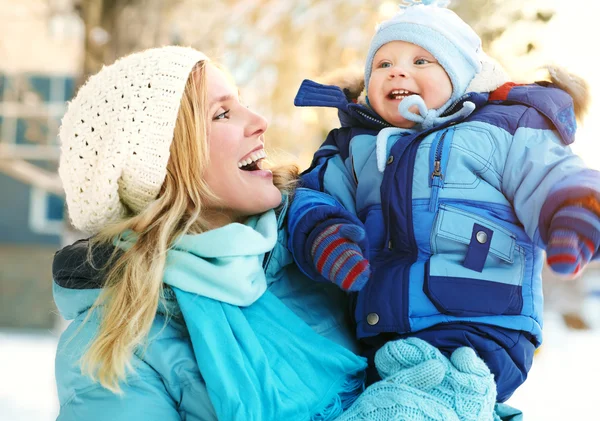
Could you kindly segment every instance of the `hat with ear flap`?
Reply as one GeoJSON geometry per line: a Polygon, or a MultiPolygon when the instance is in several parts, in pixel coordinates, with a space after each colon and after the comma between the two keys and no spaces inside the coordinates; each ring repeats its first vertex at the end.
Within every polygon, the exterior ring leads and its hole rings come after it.
{"type": "Polygon", "coordinates": [[[188,78],[198,62],[209,59],[202,53],[192,48],[169,46],[131,54],[102,69],[84,84],[70,103],[61,123],[59,134],[61,149],[59,172],[65,192],[69,216],[74,227],[88,233],[96,233],[107,225],[131,214],[139,213],[157,198],[165,177],[175,125],[181,101],[188,78]]]}
{"type": "Polygon", "coordinates": [[[419,46],[431,53],[447,73],[451,81],[453,90],[450,99],[437,112],[441,113],[464,94],[470,82],[481,69],[480,51],[481,47],[481,40],[474,30],[455,13],[446,7],[450,2],[446,0],[404,0],[405,4],[400,6],[402,10],[396,15],[390,19],[381,23],[371,41],[365,65],[365,86],[368,87],[375,55],[382,46],[393,41],[405,41],[419,46]]]}

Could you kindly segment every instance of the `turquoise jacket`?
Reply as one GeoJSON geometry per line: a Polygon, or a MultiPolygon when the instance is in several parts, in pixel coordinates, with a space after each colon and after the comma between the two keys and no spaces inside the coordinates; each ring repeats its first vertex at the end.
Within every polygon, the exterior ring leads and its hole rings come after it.
{"type": "MultiPolygon", "coordinates": [[[[104,274],[91,268],[86,262],[87,240],[82,240],[61,250],[56,254],[53,267],[54,298],[61,315],[72,322],[60,338],[56,358],[56,379],[60,406],[59,421],[83,420],[90,421],[102,420],[123,421],[149,420],[178,421],[217,420],[216,416],[194,356],[188,334],[173,293],[170,289],[165,289],[165,305],[159,310],[150,334],[153,339],[145,350],[134,353],[133,364],[135,370],[122,385],[123,396],[116,395],[81,374],[78,362],[86,345],[95,333],[99,321],[94,316],[82,327],[82,322],[99,293],[104,274]],[[165,306],[173,316],[165,326],[165,306]]],[[[307,279],[295,266],[285,246],[286,240],[283,226],[285,210],[278,215],[279,232],[277,245],[265,259],[264,265],[267,277],[268,289],[318,333],[352,350],[357,351],[353,333],[348,324],[345,295],[333,285],[315,283],[307,279]]],[[[100,254],[94,257],[100,262],[107,257],[100,254]]]]}
{"type": "MultiPolygon", "coordinates": [[[[172,316],[168,324],[164,324],[164,306],[158,313],[150,334],[154,339],[144,352],[136,352],[133,361],[136,373],[129,376],[126,383],[121,385],[124,395],[116,395],[82,375],[77,362],[99,323],[95,317],[82,326],[89,309],[98,296],[105,275],[86,264],[87,240],[82,240],[57,252],[53,267],[54,282],[53,286],[54,298],[61,315],[72,322],[62,335],[58,346],[55,370],[60,409],[57,421],[143,421],[212,421],[217,419],[205,385],[197,365],[186,328],[176,303],[174,293],[169,289],[165,290],[165,305],[172,316]]],[[[265,260],[268,289],[318,333],[331,340],[357,352],[357,345],[348,321],[346,297],[334,284],[310,282],[298,269],[286,248],[286,232],[282,227],[285,209],[278,216],[279,232],[278,244],[265,260]]],[[[495,410],[503,421],[523,421],[521,412],[500,403],[495,410]]],[[[107,258],[107,251],[94,256],[96,267],[107,258]]]]}

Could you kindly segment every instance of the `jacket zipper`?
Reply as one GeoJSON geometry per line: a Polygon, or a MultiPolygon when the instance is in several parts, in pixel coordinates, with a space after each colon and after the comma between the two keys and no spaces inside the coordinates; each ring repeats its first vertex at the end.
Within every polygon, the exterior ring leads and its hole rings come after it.
{"type": "Polygon", "coordinates": [[[442,116],[446,116],[451,115],[455,108],[463,101],[471,95],[468,93],[466,94],[464,94],[453,103],[442,115],[442,116]]]}
{"type": "Polygon", "coordinates": [[[382,125],[386,127],[392,127],[391,125],[381,120],[379,120],[357,109],[355,111],[359,114],[365,118],[374,122],[380,125],[382,125]]]}
{"type": "Polygon", "coordinates": [[[433,170],[431,174],[431,188],[432,188],[430,201],[429,206],[429,211],[434,212],[437,208],[439,200],[439,192],[440,188],[443,188],[443,178],[444,176],[442,172],[441,163],[442,153],[444,140],[447,132],[443,131],[439,137],[435,148],[435,152],[433,166],[433,170]]]}

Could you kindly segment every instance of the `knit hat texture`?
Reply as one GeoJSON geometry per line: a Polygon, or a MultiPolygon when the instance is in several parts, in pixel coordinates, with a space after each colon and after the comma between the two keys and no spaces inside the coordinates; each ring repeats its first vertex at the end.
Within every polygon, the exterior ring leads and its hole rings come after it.
{"type": "Polygon", "coordinates": [[[440,108],[440,112],[444,110],[457,100],[465,93],[467,87],[476,74],[481,71],[481,40],[471,27],[452,11],[442,6],[448,3],[440,0],[424,0],[417,2],[413,0],[396,15],[390,19],[381,23],[371,41],[365,65],[365,87],[368,87],[374,57],[377,51],[384,45],[393,41],[405,41],[419,46],[431,53],[444,69],[450,78],[453,87],[451,99],[440,108]]]}
{"type": "Polygon", "coordinates": [[[61,146],[59,173],[66,195],[69,216],[74,227],[85,232],[94,234],[110,223],[115,222],[129,214],[139,213],[156,199],[166,176],[166,169],[176,121],[185,85],[192,70],[197,63],[208,59],[203,53],[188,47],[167,46],[132,54],[104,67],[81,87],[76,96],[69,104],[59,131],[61,146]]]}

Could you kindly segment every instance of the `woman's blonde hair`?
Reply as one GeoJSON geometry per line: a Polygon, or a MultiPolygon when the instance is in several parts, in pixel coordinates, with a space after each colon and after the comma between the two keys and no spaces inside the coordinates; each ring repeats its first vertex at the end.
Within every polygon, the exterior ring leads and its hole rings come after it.
{"type": "MultiPolygon", "coordinates": [[[[88,260],[91,260],[93,248],[101,244],[110,244],[123,232],[130,230],[136,234],[137,239],[131,248],[117,256],[117,248],[108,264],[110,268],[101,294],[88,313],[84,323],[88,321],[92,313],[97,312],[100,319],[99,330],[81,359],[82,372],[114,392],[121,393],[119,384],[133,368],[131,362],[133,354],[147,345],[149,333],[154,320],[163,291],[163,277],[166,261],[166,254],[174,239],[184,234],[197,234],[209,229],[209,222],[203,216],[203,208],[208,200],[218,200],[206,185],[203,175],[208,163],[207,120],[207,98],[206,61],[200,61],[188,79],[181,102],[171,147],[166,177],[157,200],[140,213],[120,222],[107,227],[91,240],[88,260]]],[[[294,165],[272,168],[274,184],[284,193],[290,193],[298,176],[298,168],[294,165]]]]}

